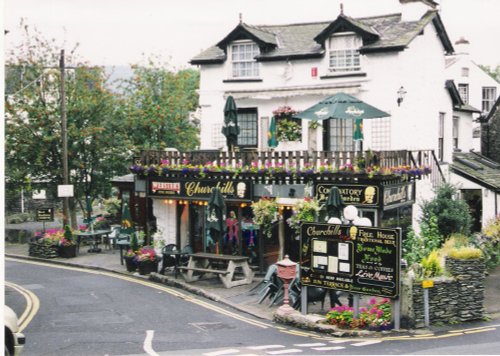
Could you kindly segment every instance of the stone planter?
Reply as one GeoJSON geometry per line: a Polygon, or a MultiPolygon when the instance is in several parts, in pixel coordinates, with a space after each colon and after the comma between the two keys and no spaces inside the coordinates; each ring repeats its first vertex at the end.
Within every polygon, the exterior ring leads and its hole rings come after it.
{"type": "Polygon", "coordinates": [[[30,243],[29,244],[29,256],[49,259],[58,257],[59,256],[58,251],[58,246],[56,246],[41,244],[34,242],[30,243]]]}

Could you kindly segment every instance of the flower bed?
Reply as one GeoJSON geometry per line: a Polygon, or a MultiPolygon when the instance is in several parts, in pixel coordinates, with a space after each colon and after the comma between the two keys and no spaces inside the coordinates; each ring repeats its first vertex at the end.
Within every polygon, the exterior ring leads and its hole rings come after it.
{"type": "Polygon", "coordinates": [[[327,323],[334,325],[342,329],[365,329],[378,331],[391,329],[391,317],[392,319],[390,300],[385,298],[378,302],[375,298],[372,298],[369,303],[368,307],[360,308],[358,319],[354,317],[354,308],[347,306],[338,306],[333,308],[327,313],[326,318],[327,323]]]}

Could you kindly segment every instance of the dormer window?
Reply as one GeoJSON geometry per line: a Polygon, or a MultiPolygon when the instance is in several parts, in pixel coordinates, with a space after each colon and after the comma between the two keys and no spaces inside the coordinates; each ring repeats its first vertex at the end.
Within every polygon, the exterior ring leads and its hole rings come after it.
{"type": "Polygon", "coordinates": [[[329,72],[341,73],[357,71],[361,70],[359,49],[362,45],[362,39],[354,33],[344,33],[342,34],[335,34],[329,38],[329,72]]]}
{"type": "Polygon", "coordinates": [[[259,77],[259,64],[255,59],[256,56],[260,54],[259,47],[255,43],[248,41],[243,42],[234,42],[231,46],[232,72],[232,78],[255,78],[259,77]]]}

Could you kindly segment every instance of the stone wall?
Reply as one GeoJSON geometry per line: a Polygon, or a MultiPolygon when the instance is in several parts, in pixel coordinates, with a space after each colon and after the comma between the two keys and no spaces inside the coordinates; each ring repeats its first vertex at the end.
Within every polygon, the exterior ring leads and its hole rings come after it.
{"type": "MultiPolygon", "coordinates": [[[[481,319],[484,315],[484,289],[485,267],[483,260],[458,260],[446,258],[445,268],[450,277],[440,277],[434,279],[434,287],[429,289],[429,318],[431,324],[440,323],[453,323],[481,319]]],[[[415,328],[424,327],[424,290],[421,283],[405,279],[403,283],[402,312],[402,327],[415,328]]]]}

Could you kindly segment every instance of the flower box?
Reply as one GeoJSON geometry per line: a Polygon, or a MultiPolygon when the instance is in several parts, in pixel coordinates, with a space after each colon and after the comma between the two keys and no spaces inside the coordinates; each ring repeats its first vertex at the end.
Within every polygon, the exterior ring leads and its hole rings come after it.
{"type": "Polygon", "coordinates": [[[124,257],[125,262],[127,271],[129,272],[133,272],[137,270],[137,262],[136,262],[134,257],[124,257]]]}
{"type": "Polygon", "coordinates": [[[66,258],[72,258],[76,257],[76,249],[77,247],[74,243],[73,245],[65,246],[59,246],[58,250],[59,256],[59,257],[66,258]]]}
{"type": "Polygon", "coordinates": [[[145,275],[149,274],[153,272],[157,272],[158,266],[158,261],[140,261],[138,265],[138,270],[140,275],[145,275]]]}

